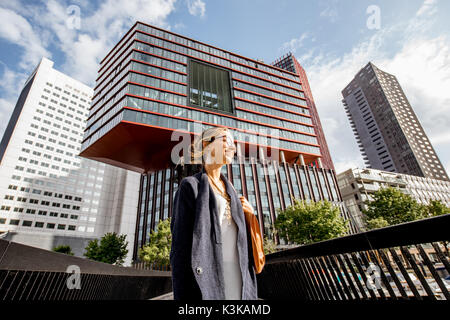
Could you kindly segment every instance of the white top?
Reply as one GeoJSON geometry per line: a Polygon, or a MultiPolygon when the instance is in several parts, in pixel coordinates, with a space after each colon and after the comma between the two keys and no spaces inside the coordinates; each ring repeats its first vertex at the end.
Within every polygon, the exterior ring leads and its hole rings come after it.
{"type": "Polygon", "coordinates": [[[223,262],[225,286],[225,300],[241,300],[242,292],[242,276],[239,263],[237,244],[237,226],[234,219],[228,220],[225,214],[226,199],[218,193],[214,192],[215,193],[218,206],[219,222],[221,227],[222,243],[223,262]]]}

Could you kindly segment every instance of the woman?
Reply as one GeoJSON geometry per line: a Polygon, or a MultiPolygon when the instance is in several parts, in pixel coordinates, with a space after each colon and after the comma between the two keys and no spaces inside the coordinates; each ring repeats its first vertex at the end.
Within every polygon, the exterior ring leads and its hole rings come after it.
{"type": "Polygon", "coordinates": [[[205,130],[194,142],[192,155],[194,160],[201,159],[203,165],[201,172],[185,178],[181,181],[175,196],[171,223],[172,239],[172,245],[170,256],[174,300],[252,300],[257,299],[257,284],[254,266],[250,236],[247,232],[245,221],[244,210],[253,213],[253,209],[249,202],[243,196],[239,197],[232,185],[221,172],[223,165],[231,163],[236,150],[232,135],[227,128],[214,127],[205,130]]]}

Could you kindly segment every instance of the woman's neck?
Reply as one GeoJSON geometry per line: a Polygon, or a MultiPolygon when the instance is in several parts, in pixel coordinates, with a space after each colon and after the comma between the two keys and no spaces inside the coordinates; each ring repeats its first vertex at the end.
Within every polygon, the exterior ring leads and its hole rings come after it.
{"type": "Polygon", "coordinates": [[[216,181],[219,181],[220,179],[220,175],[223,164],[205,164],[205,170],[208,175],[216,181]]]}

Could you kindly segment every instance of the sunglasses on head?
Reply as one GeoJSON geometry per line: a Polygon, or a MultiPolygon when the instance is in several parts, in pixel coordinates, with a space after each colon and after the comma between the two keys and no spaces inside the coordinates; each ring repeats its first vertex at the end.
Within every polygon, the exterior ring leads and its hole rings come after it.
{"type": "Polygon", "coordinates": [[[211,142],[211,143],[217,139],[221,138],[226,137],[226,141],[228,146],[234,146],[234,140],[230,135],[226,134],[224,135],[223,135],[215,137],[216,136],[211,137],[209,141],[211,142]]]}

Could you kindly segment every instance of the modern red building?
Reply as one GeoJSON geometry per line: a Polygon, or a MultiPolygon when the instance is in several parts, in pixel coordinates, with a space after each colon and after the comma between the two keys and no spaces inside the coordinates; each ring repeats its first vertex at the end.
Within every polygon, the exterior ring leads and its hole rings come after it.
{"type": "Polygon", "coordinates": [[[323,166],[326,168],[334,170],[334,167],[325,137],[318,113],[313,97],[311,89],[304,69],[293,55],[294,54],[290,53],[282,57],[281,57],[274,62],[273,65],[290,71],[295,73],[299,75],[300,81],[303,87],[304,92],[306,101],[309,108],[312,122],[314,126],[318,141],[320,150],[322,157],[320,158],[323,166]]]}
{"type": "MultiPolygon", "coordinates": [[[[172,149],[178,144],[171,139],[174,132],[182,132],[192,136],[211,126],[227,126],[234,135],[240,160],[224,168],[224,173],[233,183],[237,191],[247,197],[255,208],[264,233],[272,237],[271,229],[276,218],[277,209],[283,209],[292,203],[292,199],[329,200],[342,207],[341,198],[331,160],[305,73],[294,57],[290,56],[295,68],[288,68],[277,62],[280,67],[263,63],[141,22],[135,24],[101,62],[81,151],[81,156],[142,173],[137,221],[134,258],[137,251],[148,239],[151,231],[155,229],[159,221],[171,216],[173,197],[182,176],[193,173],[192,169],[176,167],[171,157],[172,149]]],[[[347,212],[342,206],[344,217],[347,212]]]]}

